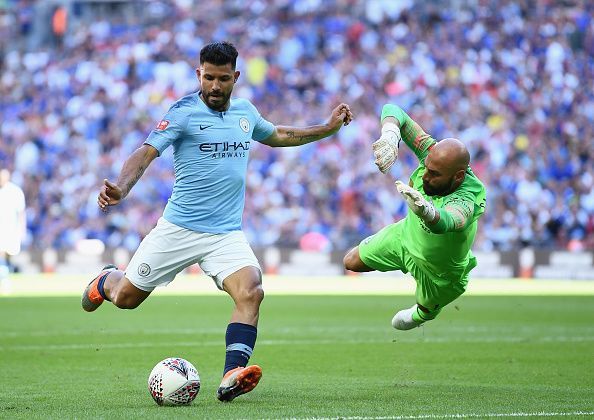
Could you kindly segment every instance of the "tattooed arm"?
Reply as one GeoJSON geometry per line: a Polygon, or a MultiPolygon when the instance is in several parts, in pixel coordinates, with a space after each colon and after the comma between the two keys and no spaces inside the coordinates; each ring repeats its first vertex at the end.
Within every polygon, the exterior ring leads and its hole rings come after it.
{"type": "Polygon", "coordinates": [[[103,211],[107,211],[107,206],[112,206],[117,204],[126,197],[132,188],[143,174],[146,169],[150,164],[159,154],[157,149],[147,144],[143,144],[140,148],[133,152],[125,162],[119,177],[115,184],[105,178],[98,197],[98,205],[103,211]]]}
{"type": "Polygon", "coordinates": [[[276,126],[273,134],[261,142],[273,147],[290,147],[302,145],[322,139],[335,133],[344,125],[348,125],[353,117],[348,105],[344,104],[339,104],[333,111],[328,121],[324,124],[300,128],[287,126],[276,126]]]}
{"type": "Polygon", "coordinates": [[[428,134],[411,118],[398,106],[391,104],[387,104],[383,106],[381,116],[382,128],[387,124],[391,123],[395,125],[394,130],[399,130],[402,139],[405,143],[415,154],[421,161],[427,156],[429,148],[437,142],[428,134]]]}

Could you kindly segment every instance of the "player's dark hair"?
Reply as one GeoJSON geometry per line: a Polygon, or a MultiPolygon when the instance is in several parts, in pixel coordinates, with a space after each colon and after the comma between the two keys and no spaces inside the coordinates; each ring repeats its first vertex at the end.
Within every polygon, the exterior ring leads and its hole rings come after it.
{"type": "Polygon", "coordinates": [[[206,45],[200,50],[200,63],[201,65],[207,62],[216,65],[224,65],[231,63],[234,70],[236,67],[236,61],[238,54],[238,52],[234,46],[228,42],[217,42],[206,45]]]}

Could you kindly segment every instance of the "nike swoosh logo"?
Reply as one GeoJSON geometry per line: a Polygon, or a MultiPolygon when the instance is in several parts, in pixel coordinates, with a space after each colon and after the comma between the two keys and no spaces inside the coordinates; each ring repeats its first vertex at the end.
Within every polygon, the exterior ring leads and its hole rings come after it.
{"type": "Polygon", "coordinates": [[[201,131],[213,126],[214,125],[199,125],[199,127],[201,131]]]}

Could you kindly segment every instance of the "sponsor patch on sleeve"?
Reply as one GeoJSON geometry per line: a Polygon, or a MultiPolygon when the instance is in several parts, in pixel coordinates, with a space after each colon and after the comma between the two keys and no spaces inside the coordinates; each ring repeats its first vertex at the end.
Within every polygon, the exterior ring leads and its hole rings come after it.
{"type": "Polygon", "coordinates": [[[161,120],[156,127],[156,130],[164,130],[168,127],[169,123],[169,121],[165,120],[161,120]]]}

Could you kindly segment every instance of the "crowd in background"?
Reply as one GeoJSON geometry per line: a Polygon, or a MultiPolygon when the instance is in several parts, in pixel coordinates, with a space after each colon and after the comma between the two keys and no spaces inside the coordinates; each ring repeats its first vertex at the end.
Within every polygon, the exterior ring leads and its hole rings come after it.
{"type": "Polygon", "coordinates": [[[396,179],[407,180],[418,161],[402,144],[399,161],[387,175],[380,174],[373,162],[371,143],[379,137],[379,117],[383,103],[401,105],[433,138],[459,137],[471,151],[471,167],[487,186],[487,210],[480,225],[475,248],[507,250],[525,246],[594,250],[594,2],[476,0],[441,2],[330,0],[153,1],[129,6],[136,12],[89,15],[83,3],[70,8],[66,30],[54,32],[38,46],[26,41],[36,29],[35,1],[0,1],[0,165],[8,168],[27,196],[28,248],[70,247],[80,238],[100,238],[109,246],[134,250],[161,214],[173,184],[171,148],[150,167],[120,208],[101,214],[95,201],[103,178],[116,179],[127,156],[140,145],[175,99],[198,89],[195,73],[200,48],[208,42],[226,40],[235,44],[241,54],[237,65],[242,74],[233,95],[250,99],[266,119],[276,124],[305,125],[322,122],[339,102],[349,103],[356,119],[332,138],[298,148],[276,149],[254,143],[251,149],[243,227],[253,247],[280,246],[343,250],[406,214],[406,207],[393,186],[396,179]]]}

